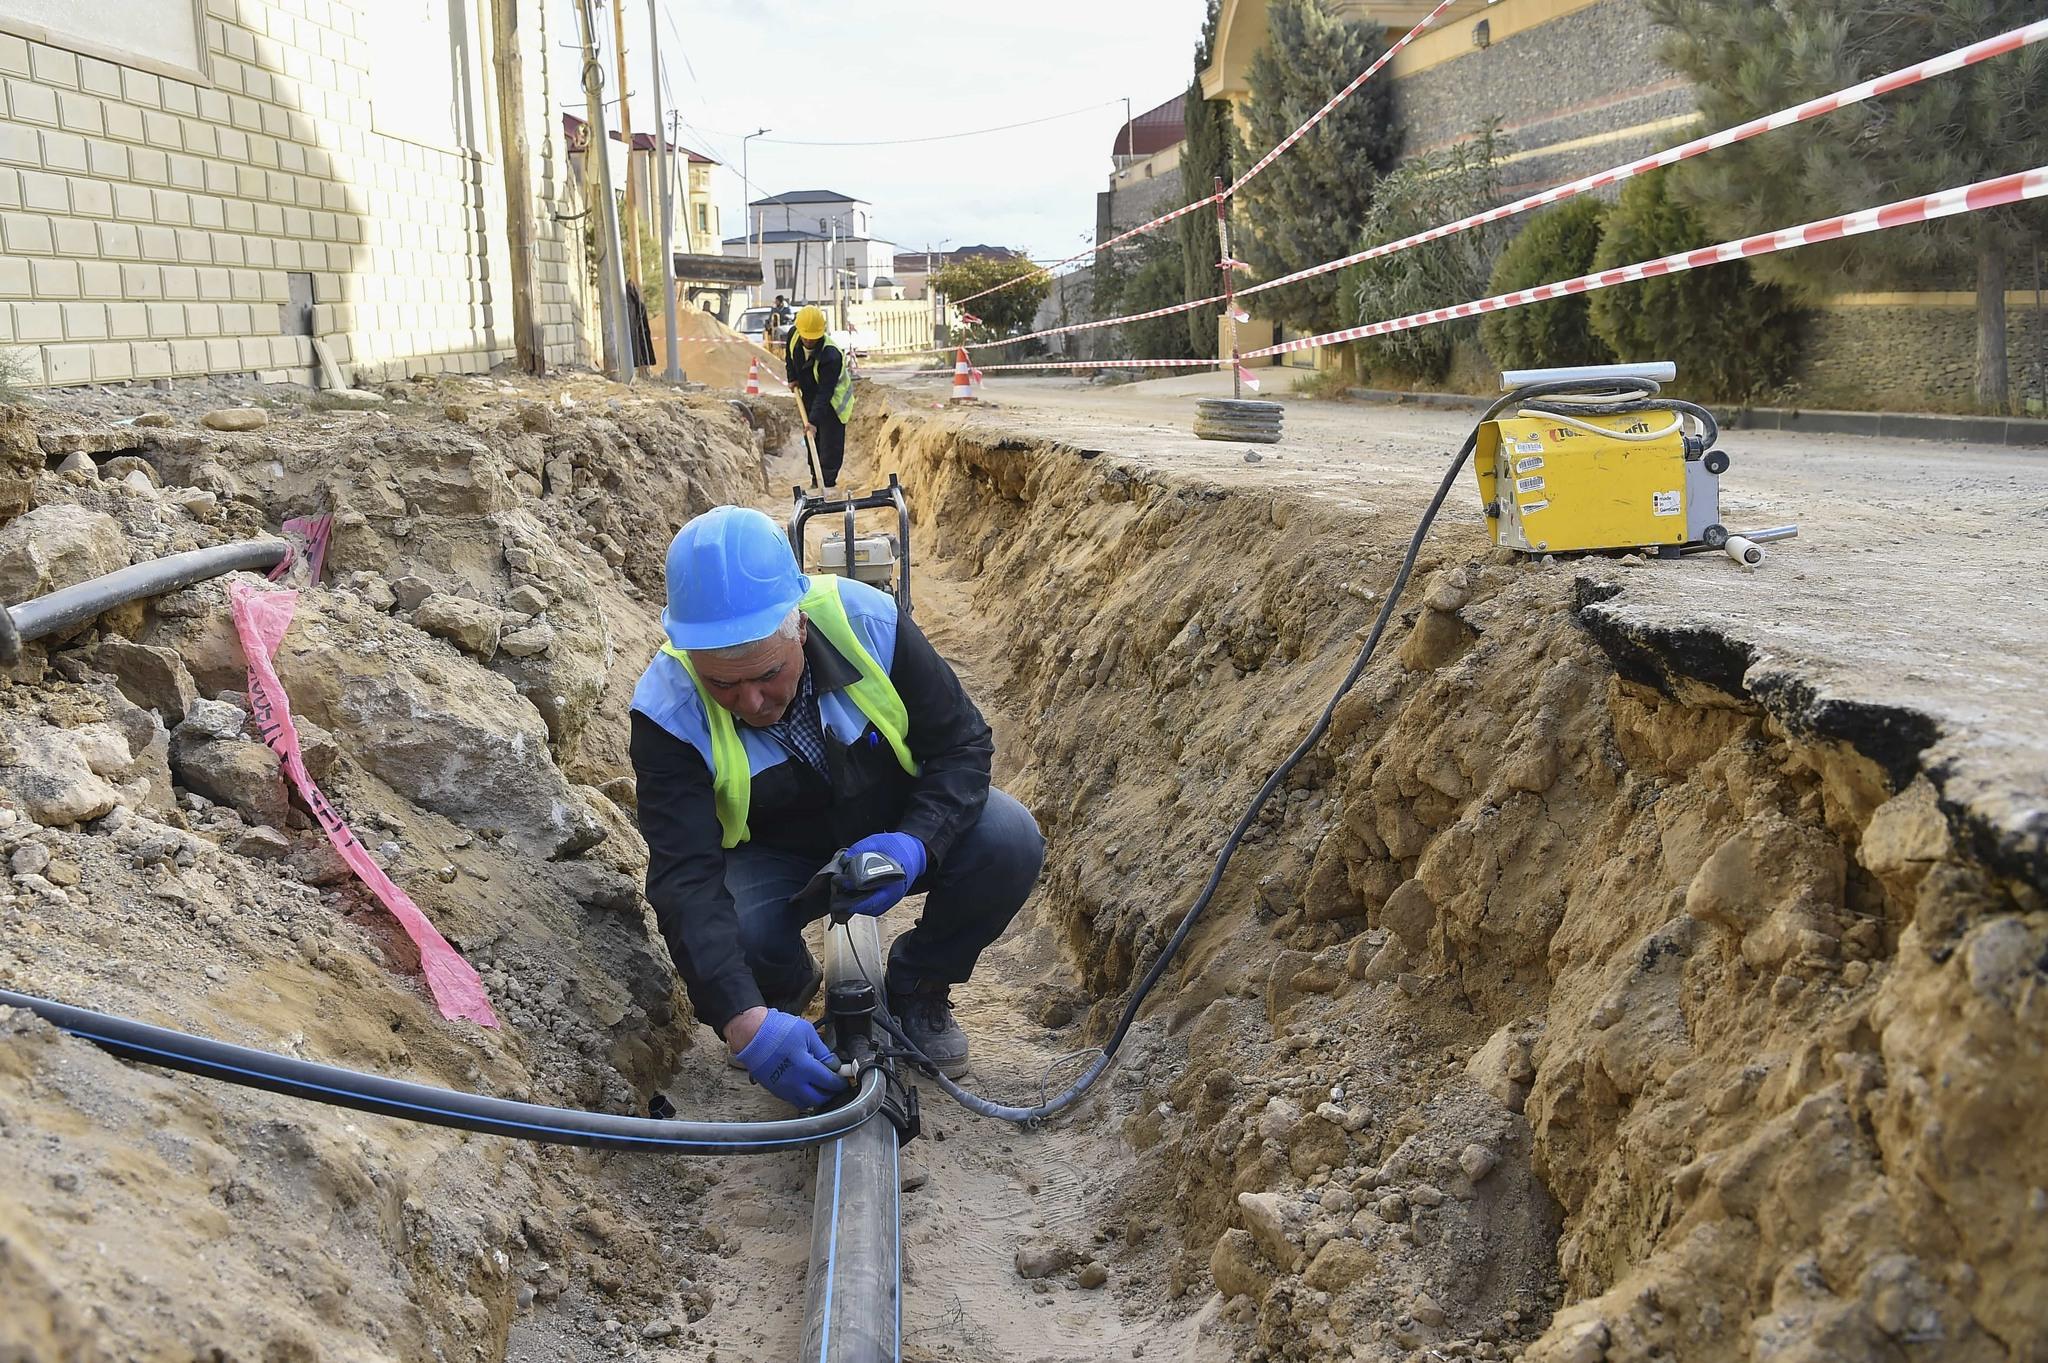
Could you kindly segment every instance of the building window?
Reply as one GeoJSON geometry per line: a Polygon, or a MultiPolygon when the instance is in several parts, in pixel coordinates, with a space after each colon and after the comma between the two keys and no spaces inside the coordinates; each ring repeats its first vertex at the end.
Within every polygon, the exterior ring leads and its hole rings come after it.
{"type": "Polygon", "coordinates": [[[202,5],[193,0],[96,0],[91,6],[54,0],[0,0],[0,30],[79,52],[187,80],[208,81],[202,5]]]}
{"type": "Polygon", "coordinates": [[[701,234],[706,233],[710,230],[708,220],[708,206],[701,202],[696,205],[697,231],[701,234]]]}
{"type": "Polygon", "coordinates": [[[794,288],[794,261],[786,258],[776,258],[774,262],[775,288],[779,291],[787,293],[794,288]]]}

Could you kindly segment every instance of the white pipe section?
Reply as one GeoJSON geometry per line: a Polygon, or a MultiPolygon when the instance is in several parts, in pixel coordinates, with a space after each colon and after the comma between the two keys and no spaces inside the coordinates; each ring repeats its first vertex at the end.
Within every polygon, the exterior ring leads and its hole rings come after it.
{"type": "Polygon", "coordinates": [[[1647,379],[1659,382],[1670,382],[1676,379],[1675,362],[1661,361],[1605,365],[1572,366],[1504,371],[1501,378],[1501,391],[1506,392],[1531,384],[1552,381],[1606,378],[1623,379],[1647,379]]]}

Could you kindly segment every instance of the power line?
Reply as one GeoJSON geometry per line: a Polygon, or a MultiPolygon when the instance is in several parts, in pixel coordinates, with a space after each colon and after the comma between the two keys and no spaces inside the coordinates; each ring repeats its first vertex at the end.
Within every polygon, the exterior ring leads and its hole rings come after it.
{"type": "Polygon", "coordinates": [[[1123,102],[1119,99],[1099,101],[1060,113],[1039,118],[967,131],[908,138],[865,140],[812,140],[763,137],[757,140],[772,144],[817,147],[875,147],[923,144],[985,135],[1048,123],[1090,112],[1123,102]]]}

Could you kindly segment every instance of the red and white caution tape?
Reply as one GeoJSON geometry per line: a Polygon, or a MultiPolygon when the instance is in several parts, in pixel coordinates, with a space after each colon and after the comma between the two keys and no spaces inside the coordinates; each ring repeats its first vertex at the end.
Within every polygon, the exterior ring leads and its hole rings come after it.
{"type": "Polygon", "coordinates": [[[1812,120],[1871,98],[1896,91],[2048,39],[2048,19],[2043,19],[1927,60],[1684,143],[1633,162],[1603,170],[1450,223],[1238,290],[1239,298],[1396,253],[1634,178],[1719,148],[1743,142],[1768,131],[1812,120]]]}
{"type": "Polygon", "coordinates": [[[1436,6],[1376,60],[1245,172],[1234,180],[1223,192],[1226,198],[1233,196],[1360,88],[1374,75],[1459,0],[1441,0],[1436,6]]]}
{"type": "Polygon", "coordinates": [[[1431,311],[1286,342],[1242,353],[1245,359],[1286,353],[1409,330],[1731,261],[1770,254],[1810,244],[1915,224],[2048,196],[2048,166],[2027,171],[1699,249],[1431,311]]]}
{"type": "MultiPolygon", "coordinates": [[[[1838,110],[2048,40],[2048,18],[2006,32],[1682,144],[1626,164],[1606,169],[1454,222],[1237,290],[1237,297],[1247,296],[1389,255],[1604,188],[1770,131],[1815,119],[1838,110]]],[[[978,344],[973,348],[991,348],[1036,338],[1117,325],[1223,302],[1223,294],[1161,310],[1093,321],[978,344]]],[[[1117,236],[1090,251],[1045,268],[1045,274],[1215,200],[1212,196],[1117,236]]],[[[1333,101],[1230,188],[1227,197],[1339,102],[1333,101]]],[[[1431,14],[1348,88],[1353,90],[1436,16],[1431,14]]],[[[1219,267],[1249,272],[1247,263],[1228,258],[1219,267]]]]}
{"type": "MultiPolygon", "coordinates": [[[[1458,0],[1440,0],[1436,7],[1310,117],[1221,192],[1220,198],[1229,199],[1353,94],[1458,0]]],[[[1030,279],[1049,277],[1065,266],[1084,260],[1111,246],[1157,228],[1195,210],[1214,204],[1219,196],[1213,194],[1177,208],[1150,221],[1134,227],[1083,252],[1016,277],[957,301],[964,303],[1030,279]]]]}
{"type": "MultiPolygon", "coordinates": [[[[1223,359],[1123,359],[1081,360],[1062,362],[1036,362],[990,365],[985,367],[991,371],[1067,369],[1130,368],[1179,368],[1194,367],[1213,368],[1230,363],[1227,357],[1223,359]]],[[[891,378],[926,375],[955,375],[954,368],[891,371],[891,378]]]]}

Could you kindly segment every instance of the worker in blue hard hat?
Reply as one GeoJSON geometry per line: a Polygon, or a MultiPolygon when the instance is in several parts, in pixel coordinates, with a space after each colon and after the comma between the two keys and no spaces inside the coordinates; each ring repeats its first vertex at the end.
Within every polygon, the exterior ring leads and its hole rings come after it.
{"type": "Polygon", "coordinates": [[[834,1059],[802,1016],[822,978],[800,932],[823,908],[792,901],[838,851],[880,852],[906,872],[853,906],[879,916],[912,892],[927,895],[918,922],[893,940],[884,981],[891,1008],[921,1050],[952,1076],[967,1070],[968,1042],[951,1013],[950,989],[968,979],[981,952],[1003,932],[1037,882],[1044,842],[1029,811],[990,783],[993,736],[959,680],[892,596],[849,578],[803,575],[784,533],[760,511],[721,506],[683,525],[668,550],[664,643],[638,683],[632,702],[631,743],[640,825],[649,849],[647,896],[699,1019],[720,1032],[736,1062],[773,1093],[800,1107],[820,1103],[845,1087],[834,1059]]]}
{"type": "Polygon", "coordinates": [[[817,306],[807,306],[797,311],[786,348],[786,379],[799,396],[806,431],[814,441],[822,484],[827,488],[834,488],[844,459],[846,427],[853,410],[853,371],[841,346],[827,335],[826,315],[817,306]]]}

